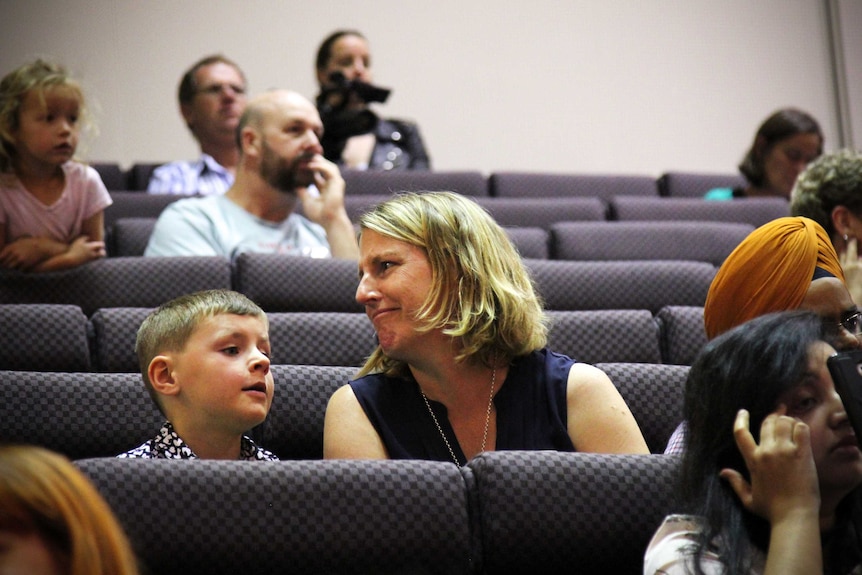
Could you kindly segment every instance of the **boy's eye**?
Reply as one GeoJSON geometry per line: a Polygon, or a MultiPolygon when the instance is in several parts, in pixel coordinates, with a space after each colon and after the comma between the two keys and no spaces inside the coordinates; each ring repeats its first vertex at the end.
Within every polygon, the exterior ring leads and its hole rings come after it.
{"type": "Polygon", "coordinates": [[[229,355],[237,355],[239,352],[239,348],[236,346],[229,346],[221,350],[225,353],[229,355]]]}

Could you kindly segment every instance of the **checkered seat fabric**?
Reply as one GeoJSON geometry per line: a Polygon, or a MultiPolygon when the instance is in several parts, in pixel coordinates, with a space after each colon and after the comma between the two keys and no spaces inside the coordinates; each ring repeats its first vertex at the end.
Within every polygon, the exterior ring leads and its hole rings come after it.
{"type": "Polygon", "coordinates": [[[672,507],[677,460],[671,456],[655,455],[614,455],[579,453],[502,451],[482,454],[467,464],[475,481],[485,573],[505,575],[547,573],[610,574],[621,575],[641,573],[644,551],[655,530],[672,507]]]}
{"type": "Polygon", "coordinates": [[[0,272],[0,301],[11,303],[60,303],[78,305],[89,318],[99,308],[114,307],[155,307],[177,296],[204,289],[231,288],[230,262],[221,257],[168,257],[164,258],[116,257],[97,260],[69,270],[36,274],[30,274],[6,270],[0,272]]]}
{"type": "Polygon", "coordinates": [[[356,367],[284,365],[272,365],[272,371],[275,383],[275,392],[268,418],[252,432],[254,440],[283,459],[321,459],[323,455],[323,429],[326,406],[332,393],[356,375],[356,367]]]}
{"type": "Polygon", "coordinates": [[[469,574],[472,568],[466,485],[456,465],[425,461],[305,461],[275,462],[138,460],[92,459],[76,463],[89,476],[114,510],[148,572],[169,575],[253,573],[259,575],[291,573],[326,574],[394,573],[469,574]]]}
{"type": "Polygon", "coordinates": [[[526,259],[525,263],[531,272],[547,309],[556,310],[625,309],[645,309],[654,314],[665,305],[703,305],[716,269],[713,265],[703,262],[657,260],[653,261],[607,261],[599,262],[526,259]]]}
{"type": "Polygon", "coordinates": [[[653,222],[615,222],[566,222],[555,224],[551,227],[551,244],[553,257],[557,259],[602,261],[617,260],[685,260],[707,262],[718,266],[755,227],[748,224],[721,222],[685,222],[675,221],[653,222]]]}
{"type": "Polygon", "coordinates": [[[0,370],[40,371],[89,371],[91,367],[87,318],[78,306],[54,304],[0,304],[0,370]]]}
{"type": "Polygon", "coordinates": [[[708,340],[705,332],[702,306],[666,306],[660,310],[656,316],[660,329],[660,342],[662,350],[662,355],[665,363],[684,365],[691,365],[708,340]]]}
{"type": "Polygon", "coordinates": [[[615,385],[632,412],[652,453],[663,453],[668,440],[677,426],[682,420],[683,401],[685,384],[690,366],[658,364],[614,363],[600,363],[595,365],[604,371],[615,385]]]}
{"type": "Polygon", "coordinates": [[[269,254],[244,253],[239,255],[235,262],[234,288],[246,295],[268,312],[318,311],[337,312],[359,312],[363,309],[355,300],[357,281],[357,261],[337,258],[315,258],[269,254]]]}
{"type": "Polygon", "coordinates": [[[73,373],[0,371],[0,441],[35,444],[60,452],[73,459],[91,457],[111,457],[136,447],[156,434],[164,419],[147,393],[139,373],[113,374],[86,372],[73,373]]]}
{"type": "Polygon", "coordinates": [[[523,172],[502,171],[492,173],[489,177],[489,187],[491,195],[495,197],[543,197],[566,196],[596,197],[606,201],[615,196],[624,195],[658,197],[658,188],[655,180],[652,176],[644,175],[589,174],[553,174],[538,172],[523,172]]]}
{"type": "Polygon", "coordinates": [[[605,362],[634,362],[661,363],[658,327],[651,313],[647,310],[607,310],[567,311],[553,310],[547,312],[551,321],[549,335],[549,347],[553,350],[588,363],[605,362]]]}

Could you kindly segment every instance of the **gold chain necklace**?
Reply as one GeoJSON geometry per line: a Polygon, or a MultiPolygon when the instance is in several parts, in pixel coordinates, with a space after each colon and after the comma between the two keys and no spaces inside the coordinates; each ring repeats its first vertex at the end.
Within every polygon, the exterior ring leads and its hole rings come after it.
{"type": "MultiPolygon", "coordinates": [[[[428,399],[420,387],[420,393],[439,433],[443,440],[455,464],[460,467],[461,465],[456,455],[431,407],[428,399]]],[[[492,371],[491,386],[482,441],[480,453],[485,452],[486,443],[488,434],[496,380],[496,366],[492,371]]]]}

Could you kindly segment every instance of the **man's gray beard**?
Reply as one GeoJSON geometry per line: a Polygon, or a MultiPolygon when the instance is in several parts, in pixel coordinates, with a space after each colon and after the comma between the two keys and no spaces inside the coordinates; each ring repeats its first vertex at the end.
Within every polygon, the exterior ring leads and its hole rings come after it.
{"type": "Polygon", "coordinates": [[[286,194],[296,194],[296,188],[301,187],[305,188],[312,184],[314,180],[313,174],[309,171],[307,177],[299,172],[296,165],[305,158],[301,156],[289,162],[283,161],[278,157],[266,146],[264,146],[264,152],[260,168],[260,174],[261,178],[274,188],[286,194]]]}

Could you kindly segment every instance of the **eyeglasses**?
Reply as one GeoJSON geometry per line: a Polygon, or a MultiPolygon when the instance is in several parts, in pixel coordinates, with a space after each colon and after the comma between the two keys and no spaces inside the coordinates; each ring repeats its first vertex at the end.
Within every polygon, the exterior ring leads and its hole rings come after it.
{"type": "Polygon", "coordinates": [[[862,335],[862,312],[856,311],[846,316],[838,323],[839,329],[842,328],[854,336],[858,336],[862,335]]]}
{"type": "Polygon", "coordinates": [[[212,96],[219,96],[224,91],[232,92],[234,95],[239,96],[246,95],[246,87],[234,84],[214,84],[212,85],[202,87],[196,90],[196,93],[212,96]]]}

